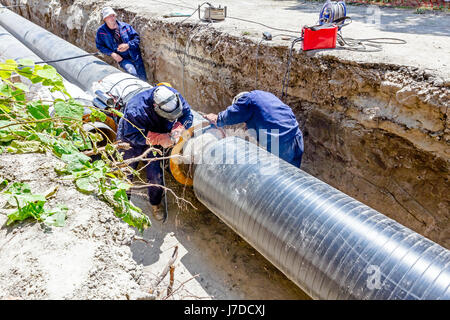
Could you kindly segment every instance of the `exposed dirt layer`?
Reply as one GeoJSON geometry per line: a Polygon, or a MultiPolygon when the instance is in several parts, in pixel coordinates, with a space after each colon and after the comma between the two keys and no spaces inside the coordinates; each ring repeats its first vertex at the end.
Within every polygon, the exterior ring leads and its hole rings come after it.
{"type": "MultiPolygon", "coordinates": [[[[0,299],[155,299],[154,295],[146,293],[149,284],[142,265],[138,264],[132,257],[130,247],[135,235],[134,230],[115,216],[111,208],[101,201],[92,196],[83,194],[76,190],[72,181],[61,181],[53,169],[65,165],[52,155],[38,154],[1,154],[0,159],[0,178],[29,184],[33,193],[43,194],[51,188],[57,186],[57,193],[47,201],[49,208],[62,204],[68,206],[68,216],[64,227],[48,227],[30,220],[6,226],[6,213],[11,209],[1,209],[0,214],[0,274],[0,299]]],[[[1,208],[5,202],[7,196],[0,196],[1,208]]]]}

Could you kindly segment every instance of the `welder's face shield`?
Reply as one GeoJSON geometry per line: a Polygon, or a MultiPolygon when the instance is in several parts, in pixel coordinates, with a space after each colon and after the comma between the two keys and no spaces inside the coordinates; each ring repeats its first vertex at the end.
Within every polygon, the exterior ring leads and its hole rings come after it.
{"type": "Polygon", "coordinates": [[[174,121],[178,119],[182,114],[182,105],[180,97],[178,93],[175,93],[169,97],[165,100],[160,103],[158,103],[154,102],[154,108],[156,113],[161,117],[166,119],[170,121],[174,121]]]}

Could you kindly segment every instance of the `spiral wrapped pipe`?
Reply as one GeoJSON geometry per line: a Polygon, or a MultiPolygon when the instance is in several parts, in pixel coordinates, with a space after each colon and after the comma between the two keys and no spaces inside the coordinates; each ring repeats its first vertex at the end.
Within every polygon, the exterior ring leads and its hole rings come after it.
{"type": "Polygon", "coordinates": [[[203,163],[197,164],[194,176],[194,191],[200,201],[314,299],[450,299],[450,252],[444,248],[312,176],[254,145],[237,137],[229,137],[210,145],[204,150],[203,163]]]}

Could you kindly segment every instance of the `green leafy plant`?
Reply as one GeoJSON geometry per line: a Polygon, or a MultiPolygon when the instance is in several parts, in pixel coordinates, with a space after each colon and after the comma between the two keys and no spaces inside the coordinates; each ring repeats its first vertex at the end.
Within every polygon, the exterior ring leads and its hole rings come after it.
{"type": "Polygon", "coordinates": [[[44,223],[49,226],[55,226],[59,227],[64,226],[68,208],[63,205],[61,205],[51,210],[47,209],[44,207],[47,201],[47,198],[54,194],[55,190],[50,191],[46,195],[38,194],[33,194],[28,184],[16,182],[12,183],[4,180],[1,185],[6,187],[2,193],[9,196],[6,205],[17,209],[7,215],[8,219],[6,224],[9,225],[17,221],[22,221],[29,218],[33,218],[38,221],[44,223]]]}
{"type": "MultiPolygon", "coordinates": [[[[141,232],[151,225],[149,218],[138,208],[129,201],[126,192],[131,186],[124,169],[122,156],[113,142],[108,141],[102,152],[102,160],[93,161],[83,153],[87,150],[98,152],[97,143],[107,138],[98,133],[87,132],[83,127],[83,116],[89,113],[88,122],[105,121],[107,116],[104,112],[92,106],[84,106],[72,98],[65,88],[62,77],[49,65],[36,65],[30,60],[7,60],[0,65],[0,152],[16,153],[51,152],[67,164],[64,168],[55,170],[66,179],[72,179],[79,191],[95,195],[112,207],[117,216],[141,232]],[[31,100],[26,98],[30,89],[22,82],[13,82],[11,78],[18,75],[28,79],[34,84],[39,83],[50,88],[50,92],[58,91],[68,98],[51,101],[31,100]]],[[[49,212],[44,209],[45,200],[23,191],[13,196],[18,200],[17,211],[8,216],[8,224],[31,217],[52,225],[61,225],[63,214],[67,209],[61,208],[49,212]],[[23,197],[27,199],[24,203],[20,202],[23,197]]],[[[134,170],[126,166],[129,173],[139,174],[134,170]]],[[[115,115],[122,116],[120,112],[112,110],[115,115]]]]}

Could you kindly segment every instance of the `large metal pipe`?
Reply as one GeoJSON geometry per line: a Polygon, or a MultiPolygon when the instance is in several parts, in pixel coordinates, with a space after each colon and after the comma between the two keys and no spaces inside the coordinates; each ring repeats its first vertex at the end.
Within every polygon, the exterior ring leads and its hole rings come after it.
{"type": "MultiPolygon", "coordinates": [[[[252,245],[306,292],[316,299],[450,299],[450,262],[449,251],[300,170],[282,161],[256,146],[235,137],[208,144],[203,156],[209,162],[196,165],[194,176],[194,190],[199,200],[252,245]],[[259,155],[258,163],[233,165],[223,164],[223,147],[227,147],[224,154],[233,154],[235,158],[253,160],[259,155]],[[276,173],[269,175],[267,166],[281,161],[276,173]]],[[[89,73],[100,80],[104,68],[102,64],[89,63],[82,70],[72,69],[70,64],[56,65],[57,69],[74,78],[98,81],[82,73],[89,73]]],[[[0,25],[11,24],[10,28],[23,28],[22,34],[26,37],[39,38],[28,34],[32,32],[42,32],[33,27],[27,30],[30,23],[13,13],[0,13],[0,25]]],[[[50,50],[51,44],[40,44],[40,49],[46,53],[50,50]]]]}
{"type": "Polygon", "coordinates": [[[204,149],[202,163],[195,165],[194,182],[194,191],[199,200],[313,298],[322,299],[450,299],[450,252],[444,248],[301,170],[254,145],[238,137],[230,137],[210,144],[204,149]]]}
{"type": "MultiPolygon", "coordinates": [[[[136,92],[151,86],[151,85],[131,75],[125,73],[93,56],[84,57],[66,60],[58,62],[49,62],[50,65],[54,66],[61,75],[95,97],[95,92],[100,90],[106,93],[111,90],[114,95],[121,98],[129,98],[136,92]]],[[[71,44],[63,39],[44,29],[8,9],[0,7],[0,24],[20,41],[29,48],[42,59],[46,61],[51,61],[86,55],[85,51],[71,44]]]]}
{"type": "MultiPolygon", "coordinates": [[[[26,19],[5,8],[0,8],[0,24],[14,36],[30,49],[37,55],[46,60],[53,60],[64,59],[70,57],[85,55],[85,51],[73,45],[26,19]]],[[[114,73],[120,73],[119,70],[108,64],[93,56],[78,58],[59,62],[49,63],[56,68],[60,74],[68,80],[76,84],[85,91],[90,91],[92,84],[103,79],[107,76],[114,73]]]]}
{"type": "MultiPolygon", "coordinates": [[[[43,60],[22,43],[18,40],[11,34],[7,30],[0,26],[0,57],[5,59],[10,59],[18,61],[20,59],[29,59],[35,62],[41,61],[43,60]]],[[[77,86],[63,78],[64,85],[71,96],[75,99],[79,101],[83,104],[92,100],[92,97],[83,90],[77,86]]],[[[63,99],[67,98],[61,93],[57,92],[53,93],[48,90],[40,89],[40,94],[44,94],[51,100],[58,98],[63,99]]]]}
{"type": "MultiPolygon", "coordinates": [[[[42,58],[38,56],[1,26],[0,27],[0,57],[6,59],[10,59],[18,61],[20,59],[29,59],[35,62],[42,61],[42,58]]],[[[109,126],[104,123],[98,122],[93,123],[88,123],[83,125],[86,131],[99,132],[106,137],[98,146],[102,146],[107,143],[107,139],[114,142],[116,135],[115,131],[109,126]]],[[[92,101],[92,96],[91,96],[83,90],[77,86],[63,78],[63,81],[67,91],[71,96],[73,98],[84,105],[90,105],[92,101]]],[[[38,89],[40,98],[49,98],[45,100],[66,99],[64,94],[58,91],[52,92],[44,86],[38,85],[41,87],[38,89]]],[[[85,114],[89,114],[91,109],[85,108],[85,114]]],[[[30,86],[32,81],[27,81],[30,86]]]]}
{"type": "Polygon", "coordinates": [[[24,59],[30,59],[36,62],[42,60],[32,52],[6,30],[0,26],[0,56],[6,59],[17,59],[15,60],[24,59]]]}

